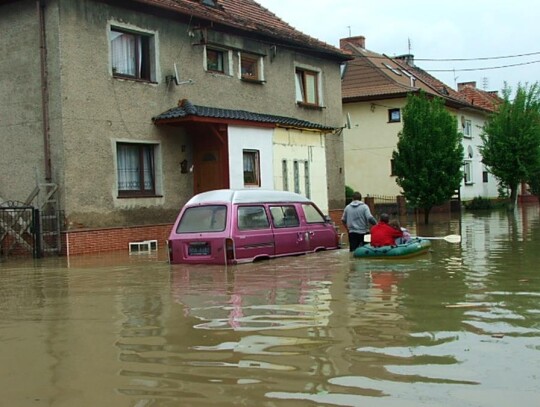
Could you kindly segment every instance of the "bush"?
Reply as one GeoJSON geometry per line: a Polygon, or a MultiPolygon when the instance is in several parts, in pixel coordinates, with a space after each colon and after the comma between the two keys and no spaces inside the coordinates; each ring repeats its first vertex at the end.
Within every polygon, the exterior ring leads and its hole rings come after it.
{"type": "Polygon", "coordinates": [[[467,210],[479,210],[492,209],[493,206],[491,200],[487,198],[479,197],[474,197],[471,201],[465,202],[464,201],[464,205],[467,210]]]}

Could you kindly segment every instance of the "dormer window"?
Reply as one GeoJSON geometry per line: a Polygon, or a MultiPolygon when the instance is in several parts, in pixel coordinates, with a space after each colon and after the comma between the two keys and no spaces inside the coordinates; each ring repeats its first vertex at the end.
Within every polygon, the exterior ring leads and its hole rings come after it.
{"type": "Polygon", "coordinates": [[[205,5],[205,6],[217,8],[218,6],[217,0],[201,0],[201,4],[205,5]]]}

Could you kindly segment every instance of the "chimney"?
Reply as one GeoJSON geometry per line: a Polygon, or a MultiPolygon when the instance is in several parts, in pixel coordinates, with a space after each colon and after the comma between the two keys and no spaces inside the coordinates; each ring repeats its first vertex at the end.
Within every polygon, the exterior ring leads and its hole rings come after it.
{"type": "Polygon", "coordinates": [[[354,36],[356,37],[352,37],[344,38],[340,39],[340,49],[345,49],[346,45],[349,44],[358,47],[362,49],[365,49],[365,37],[363,36],[354,36]]]}
{"type": "Polygon", "coordinates": [[[457,84],[458,90],[459,91],[463,90],[466,87],[464,86],[469,86],[473,88],[476,88],[476,82],[474,81],[470,81],[472,82],[465,82],[459,83],[457,84]]]}
{"type": "Polygon", "coordinates": [[[414,55],[412,54],[405,54],[403,55],[402,55],[394,57],[396,59],[403,61],[408,65],[412,67],[415,67],[414,60],[414,55]]]}

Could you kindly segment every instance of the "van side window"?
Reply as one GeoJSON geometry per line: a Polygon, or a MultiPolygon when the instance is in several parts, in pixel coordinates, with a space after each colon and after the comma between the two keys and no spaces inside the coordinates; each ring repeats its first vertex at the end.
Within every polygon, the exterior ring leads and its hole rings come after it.
{"type": "Polygon", "coordinates": [[[257,229],[268,228],[269,224],[268,218],[264,206],[238,206],[238,228],[241,230],[257,229]]]}
{"type": "Polygon", "coordinates": [[[302,204],[302,207],[306,218],[306,222],[309,223],[325,223],[325,219],[324,217],[316,207],[310,204],[302,204]]]}
{"type": "Polygon", "coordinates": [[[274,226],[278,228],[283,227],[295,227],[299,226],[299,219],[297,214],[296,209],[293,205],[281,205],[279,206],[271,206],[270,211],[272,215],[274,226]]]}
{"type": "Polygon", "coordinates": [[[225,230],[226,218],[226,206],[222,205],[209,205],[207,206],[191,207],[185,211],[177,227],[177,233],[202,232],[216,232],[225,230]]]}

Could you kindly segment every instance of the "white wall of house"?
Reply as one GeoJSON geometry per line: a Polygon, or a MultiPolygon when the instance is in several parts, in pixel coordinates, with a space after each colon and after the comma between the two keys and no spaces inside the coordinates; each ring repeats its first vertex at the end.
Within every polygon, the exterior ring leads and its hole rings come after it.
{"type": "Polygon", "coordinates": [[[463,134],[464,160],[464,178],[461,188],[461,199],[464,201],[470,200],[476,197],[493,198],[498,197],[498,183],[495,177],[489,173],[482,162],[482,156],[480,150],[482,144],[481,135],[483,126],[485,122],[485,116],[472,112],[458,113],[458,128],[463,134]]]}
{"type": "Polygon", "coordinates": [[[346,185],[360,192],[364,195],[386,195],[395,196],[400,194],[400,188],[395,181],[395,177],[391,175],[391,163],[392,153],[396,147],[398,139],[398,133],[402,128],[402,122],[389,122],[389,109],[402,109],[405,104],[405,98],[400,99],[390,99],[371,102],[348,103],[343,105],[343,110],[345,117],[349,114],[351,127],[350,129],[345,128],[343,132],[345,172],[345,181],[346,185]]]}
{"type": "MultiPolygon", "coordinates": [[[[358,190],[364,195],[381,195],[392,196],[401,194],[401,188],[395,183],[395,176],[391,176],[391,164],[392,152],[397,148],[398,134],[403,125],[402,121],[392,123],[389,119],[389,109],[401,109],[401,114],[407,100],[403,98],[383,100],[372,102],[363,102],[344,104],[342,109],[346,118],[349,113],[351,128],[343,131],[344,143],[345,183],[353,189],[358,190]]],[[[458,131],[463,132],[464,162],[462,170],[469,174],[463,180],[460,187],[461,199],[465,201],[480,196],[487,198],[494,198],[498,197],[497,182],[493,174],[483,174],[486,170],[483,164],[480,149],[482,142],[480,135],[487,115],[480,111],[448,109],[457,118],[458,131]]]]}
{"type": "Polygon", "coordinates": [[[313,200],[326,215],[328,212],[328,193],[326,173],[327,172],[325,154],[325,134],[318,132],[276,128],[274,134],[274,184],[276,189],[286,190],[299,193],[313,200]]]}
{"type": "Polygon", "coordinates": [[[273,133],[273,129],[269,128],[229,126],[228,131],[229,167],[229,171],[230,187],[234,189],[243,188],[247,188],[244,184],[243,163],[243,150],[255,150],[259,152],[260,166],[261,188],[266,189],[274,189],[273,168],[273,147],[272,143],[273,133]]]}

